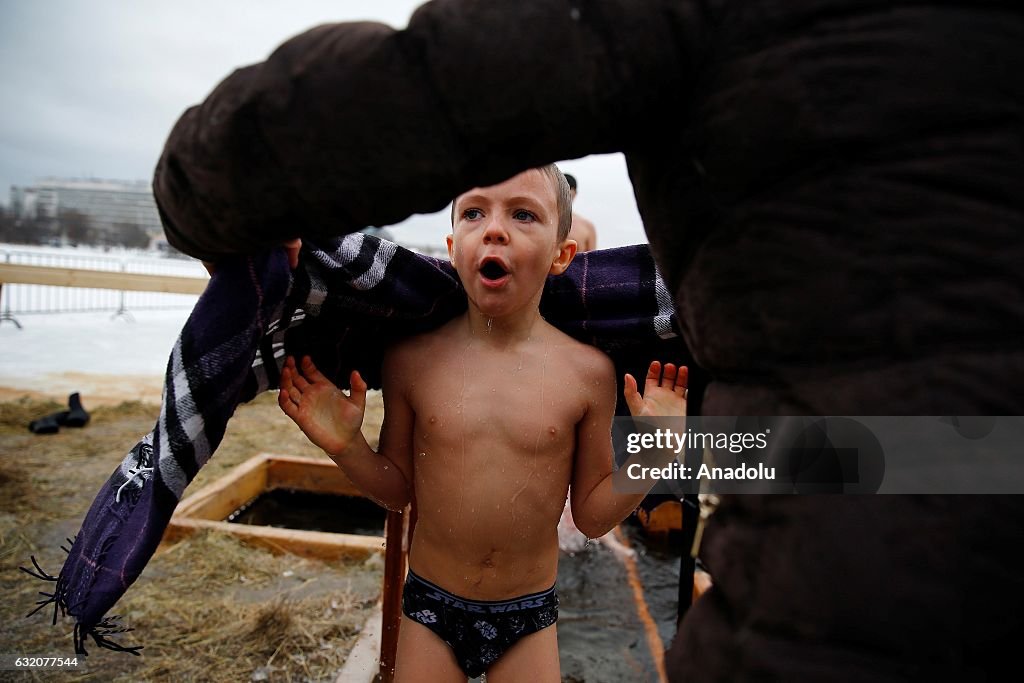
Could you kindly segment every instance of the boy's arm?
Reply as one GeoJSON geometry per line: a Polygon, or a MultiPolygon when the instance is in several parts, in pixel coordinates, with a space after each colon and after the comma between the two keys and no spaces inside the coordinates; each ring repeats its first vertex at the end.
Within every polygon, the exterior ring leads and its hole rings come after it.
{"type": "MultiPolygon", "coordinates": [[[[590,538],[600,537],[613,528],[641,503],[648,493],[624,494],[613,491],[613,456],[610,429],[615,403],[614,377],[610,362],[606,360],[597,380],[593,400],[578,428],[577,447],[571,493],[572,512],[578,529],[590,538]]],[[[624,394],[631,413],[635,416],[685,416],[685,397],[687,369],[668,364],[662,369],[661,364],[656,361],[650,365],[642,396],[638,391],[635,379],[626,374],[624,394]]]]}
{"type": "Polygon", "coordinates": [[[402,487],[390,502],[381,502],[386,507],[393,510],[401,510],[410,502],[413,495],[414,478],[413,465],[413,435],[415,415],[408,397],[408,383],[410,378],[417,375],[406,364],[410,362],[405,354],[393,348],[385,354],[382,379],[383,390],[384,416],[379,442],[378,453],[389,461],[393,467],[386,465],[385,470],[391,473],[396,470],[402,474],[402,487]]]}
{"type": "MultiPolygon", "coordinates": [[[[367,386],[355,370],[351,377],[352,389],[348,397],[318,370],[309,358],[305,357],[298,366],[292,358],[288,358],[282,371],[279,398],[279,406],[302,430],[313,443],[323,449],[345,472],[348,477],[363,493],[388,509],[400,510],[409,502],[411,482],[411,454],[412,412],[405,400],[400,385],[385,391],[385,416],[379,453],[372,450],[361,432],[367,386]]],[[[388,383],[388,359],[385,363],[385,388],[388,383]]]]}

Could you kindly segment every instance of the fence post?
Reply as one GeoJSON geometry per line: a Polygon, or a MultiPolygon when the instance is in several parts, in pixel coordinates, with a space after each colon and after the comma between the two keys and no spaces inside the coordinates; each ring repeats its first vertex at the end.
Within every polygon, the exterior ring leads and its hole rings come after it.
{"type": "MultiPolygon", "coordinates": [[[[119,308],[111,317],[111,321],[119,317],[123,317],[130,322],[134,322],[134,318],[126,308],[126,292],[122,289],[119,293],[119,308]]],[[[120,269],[122,273],[126,272],[126,259],[122,258],[120,264],[120,269]]]]}
{"type": "MultiPolygon", "coordinates": [[[[18,329],[22,329],[22,325],[20,323],[10,312],[10,295],[9,293],[4,305],[4,310],[2,314],[0,314],[0,325],[6,320],[11,321],[18,329]]],[[[5,262],[10,264],[10,252],[5,250],[5,262]]],[[[3,299],[2,293],[3,291],[3,283],[0,281],[0,299],[3,299]]]]}

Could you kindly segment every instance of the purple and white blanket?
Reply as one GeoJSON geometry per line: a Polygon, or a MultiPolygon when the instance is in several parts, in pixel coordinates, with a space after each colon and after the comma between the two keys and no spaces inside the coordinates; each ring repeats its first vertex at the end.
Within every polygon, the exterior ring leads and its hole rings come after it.
{"type": "MultiPolygon", "coordinates": [[[[75,618],[75,652],[85,655],[89,637],[100,647],[136,653],[141,646],[124,646],[112,638],[125,630],[109,612],[150,560],[186,487],[219,446],[235,407],[276,386],[285,356],[309,354],[324,373],[345,389],[351,369],[358,369],[371,387],[379,387],[383,352],[392,341],[435,328],[466,310],[466,296],[449,262],[419,255],[390,242],[356,232],[322,247],[304,243],[298,269],[289,271],[283,250],[222,261],[182,330],[169,358],[159,419],[153,429],[134,446],[95,497],[58,576],[48,575],[35,561],[27,573],[55,584],[53,593],[45,593],[34,613],[52,604],[54,624],[59,611],[75,618]]],[[[581,253],[563,276],[548,278],[540,308],[545,319],[574,338],[602,349],[615,361],[620,381],[624,371],[642,374],[651,358],[685,358],[686,350],[678,335],[673,304],[646,245],[581,253]]]]}

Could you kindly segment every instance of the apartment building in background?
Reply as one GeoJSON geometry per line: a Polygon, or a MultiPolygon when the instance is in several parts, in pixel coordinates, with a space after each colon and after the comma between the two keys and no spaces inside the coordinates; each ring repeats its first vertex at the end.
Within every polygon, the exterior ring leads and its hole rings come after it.
{"type": "Polygon", "coordinates": [[[126,225],[136,225],[154,239],[162,235],[162,228],[151,189],[148,181],[129,181],[111,180],[43,178],[30,187],[11,186],[10,195],[10,210],[17,218],[30,220],[41,219],[56,226],[62,213],[72,210],[84,215],[98,235],[112,234],[126,225]]]}

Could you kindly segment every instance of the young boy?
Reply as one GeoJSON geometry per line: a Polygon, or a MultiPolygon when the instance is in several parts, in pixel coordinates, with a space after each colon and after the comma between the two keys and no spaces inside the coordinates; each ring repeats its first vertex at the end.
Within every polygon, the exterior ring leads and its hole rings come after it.
{"type": "MultiPolygon", "coordinates": [[[[573,340],[541,319],[538,307],[547,275],[564,273],[575,253],[575,243],[567,238],[571,217],[568,184],[556,166],[529,170],[499,185],[472,189],[455,199],[452,232],[447,239],[450,257],[468,296],[468,312],[436,330],[399,343],[386,354],[383,373],[384,419],[378,452],[372,451],[360,432],[367,384],[353,371],[348,397],[304,358],[299,366],[289,357],[282,372],[279,404],[315,444],[323,448],[367,495],[389,509],[401,509],[414,499],[418,516],[410,553],[397,655],[396,680],[458,680],[488,672],[488,681],[560,681],[556,635],[557,601],[554,588],[559,550],[557,526],[570,483],[575,525],[589,537],[598,538],[623,520],[644,498],[612,492],[613,457],[610,432],[615,403],[614,369],[601,351],[573,340]]],[[[641,396],[633,377],[626,375],[625,397],[633,415],[685,415],[686,369],[653,362],[641,396]]]]}

